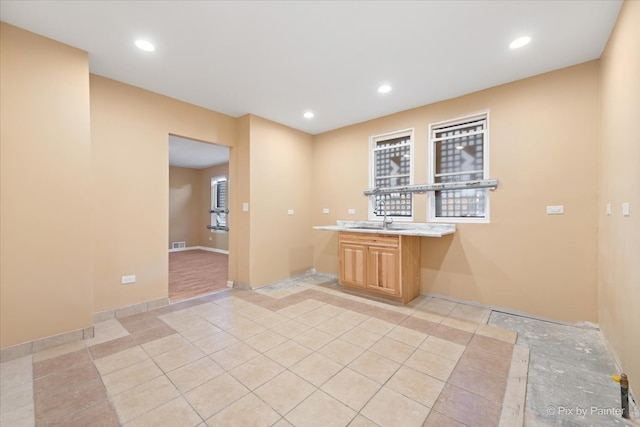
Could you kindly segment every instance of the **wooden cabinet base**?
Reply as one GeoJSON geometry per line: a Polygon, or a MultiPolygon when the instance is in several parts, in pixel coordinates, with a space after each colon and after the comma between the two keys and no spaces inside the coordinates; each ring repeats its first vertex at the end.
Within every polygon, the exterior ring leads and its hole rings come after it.
{"type": "Polygon", "coordinates": [[[420,237],[346,232],[339,232],[339,280],[342,285],[374,293],[405,304],[420,294],[420,237]]]}

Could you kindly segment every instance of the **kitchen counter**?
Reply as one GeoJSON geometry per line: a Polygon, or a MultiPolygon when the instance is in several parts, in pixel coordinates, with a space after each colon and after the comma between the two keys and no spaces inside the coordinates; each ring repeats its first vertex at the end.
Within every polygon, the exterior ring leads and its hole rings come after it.
{"type": "Polygon", "coordinates": [[[456,229],[455,224],[412,223],[404,223],[400,222],[390,224],[385,230],[382,226],[382,222],[364,221],[348,221],[338,220],[336,225],[322,226],[314,226],[313,229],[322,230],[376,234],[397,235],[432,237],[442,237],[442,236],[455,233],[456,229]]]}

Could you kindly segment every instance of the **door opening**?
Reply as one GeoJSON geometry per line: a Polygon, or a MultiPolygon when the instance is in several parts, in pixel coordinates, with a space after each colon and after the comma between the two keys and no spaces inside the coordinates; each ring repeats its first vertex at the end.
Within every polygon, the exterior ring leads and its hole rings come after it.
{"type": "Polygon", "coordinates": [[[171,302],[187,299],[227,289],[228,277],[229,249],[228,197],[229,193],[229,147],[169,134],[169,230],[168,234],[169,272],[168,295],[171,302]]]}

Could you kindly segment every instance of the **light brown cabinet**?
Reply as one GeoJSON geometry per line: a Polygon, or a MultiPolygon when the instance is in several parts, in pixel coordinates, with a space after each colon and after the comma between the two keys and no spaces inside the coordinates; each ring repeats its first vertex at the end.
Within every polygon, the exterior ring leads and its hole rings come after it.
{"type": "Polygon", "coordinates": [[[341,285],[355,287],[387,296],[395,300],[406,303],[420,294],[420,238],[416,236],[404,236],[348,232],[339,232],[339,278],[341,285]]]}

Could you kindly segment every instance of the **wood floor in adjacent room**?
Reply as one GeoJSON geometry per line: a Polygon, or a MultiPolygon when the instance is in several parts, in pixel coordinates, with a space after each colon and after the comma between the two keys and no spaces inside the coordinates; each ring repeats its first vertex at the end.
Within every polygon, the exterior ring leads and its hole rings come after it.
{"type": "Polygon", "coordinates": [[[224,289],[226,289],[228,277],[228,255],[219,253],[201,250],[188,250],[190,251],[173,252],[169,253],[169,298],[171,302],[182,300],[224,289]]]}

